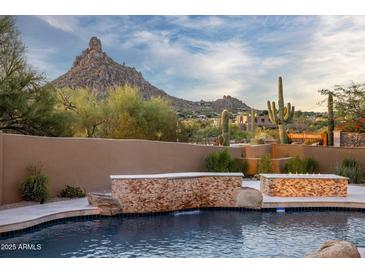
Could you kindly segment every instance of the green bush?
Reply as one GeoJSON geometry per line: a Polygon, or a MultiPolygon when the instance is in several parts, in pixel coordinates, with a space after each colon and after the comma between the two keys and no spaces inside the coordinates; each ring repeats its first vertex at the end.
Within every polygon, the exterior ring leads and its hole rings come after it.
{"type": "Polygon", "coordinates": [[[60,196],[60,197],[71,198],[78,198],[85,197],[86,195],[85,191],[79,187],[75,187],[68,185],[66,185],[64,189],[61,191],[60,196]]]}
{"type": "Polygon", "coordinates": [[[302,161],[299,157],[300,156],[295,156],[295,157],[289,160],[285,165],[285,172],[288,173],[298,173],[302,174],[309,173],[314,173],[317,169],[318,164],[317,163],[313,158],[306,158],[302,161]]]}
{"type": "Polygon", "coordinates": [[[285,165],[285,172],[288,173],[304,173],[303,170],[303,163],[299,157],[297,156],[295,157],[290,159],[285,165]]]}
{"type": "Polygon", "coordinates": [[[314,173],[318,171],[318,162],[312,158],[305,158],[303,161],[303,168],[306,173],[314,173]]]}
{"type": "Polygon", "coordinates": [[[257,164],[257,173],[272,173],[273,171],[271,159],[271,155],[268,153],[266,153],[260,158],[257,164]]]}
{"type": "Polygon", "coordinates": [[[206,170],[210,172],[231,172],[237,169],[236,165],[229,152],[228,149],[223,149],[225,150],[213,152],[208,155],[206,159],[206,170]]]}
{"type": "Polygon", "coordinates": [[[247,160],[243,160],[238,167],[238,172],[242,172],[243,174],[247,174],[248,168],[249,168],[249,164],[247,160]]]}
{"type": "Polygon", "coordinates": [[[348,177],[351,184],[359,184],[364,182],[364,175],[362,170],[360,166],[356,161],[356,160],[348,158],[343,160],[340,165],[337,166],[335,170],[335,174],[342,176],[348,177]]]}
{"type": "Polygon", "coordinates": [[[50,195],[47,186],[47,185],[49,181],[49,177],[43,174],[43,170],[41,167],[37,166],[31,166],[27,169],[30,173],[30,174],[22,183],[20,188],[22,195],[23,199],[27,201],[35,201],[40,202],[42,203],[48,199],[50,195]]]}
{"type": "Polygon", "coordinates": [[[265,143],[264,139],[256,138],[252,138],[250,141],[251,144],[254,145],[264,144],[265,143]]]}

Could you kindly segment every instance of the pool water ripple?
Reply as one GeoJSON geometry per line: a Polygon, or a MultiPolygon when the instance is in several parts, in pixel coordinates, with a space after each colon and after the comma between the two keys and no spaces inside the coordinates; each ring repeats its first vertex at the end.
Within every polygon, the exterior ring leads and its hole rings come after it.
{"type": "Polygon", "coordinates": [[[341,239],[348,240],[359,246],[365,246],[365,214],[360,212],[343,212],[337,211],[321,212],[317,211],[309,212],[290,212],[286,213],[264,212],[210,211],[193,211],[192,214],[175,214],[156,216],[108,218],[59,224],[0,241],[1,244],[12,243],[29,243],[42,244],[42,251],[26,251],[22,250],[10,251],[0,251],[0,257],[139,257],[283,257],[302,257],[307,253],[317,249],[325,240],[341,239]]]}

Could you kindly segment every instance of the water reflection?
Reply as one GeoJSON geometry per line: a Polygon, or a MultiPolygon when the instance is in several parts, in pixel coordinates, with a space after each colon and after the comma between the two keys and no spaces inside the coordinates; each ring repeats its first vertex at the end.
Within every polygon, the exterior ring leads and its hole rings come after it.
{"type": "Polygon", "coordinates": [[[323,242],[330,239],[342,239],[349,240],[359,245],[365,245],[365,214],[357,212],[294,212],[284,213],[264,212],[210,211],[192,211],[194,212],[157,216],[114,218],[58,224],[44,229],[1,241],[1,243],[41,243],[44,247],[39,251],[1,251],[0,257],[301,257],[306,253],[317,248],[323,242]]]}

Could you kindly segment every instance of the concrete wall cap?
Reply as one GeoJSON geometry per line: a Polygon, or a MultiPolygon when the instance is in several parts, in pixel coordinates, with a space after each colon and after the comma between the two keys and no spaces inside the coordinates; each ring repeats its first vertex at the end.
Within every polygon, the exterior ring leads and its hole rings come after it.
{"type": "Polygon", "coordinates": [[[150,179],[169,178],[173,179],[176,178],[184,178],[205,177],[244,177],[244,174],[242,173],[237,172],[233,173],[228,173],[206,172],[185,172],[183,173],[175,173],[153,174],[146,174],[124,175],[111,175],[110,178],[113,179],[150,179]]]}
{"type": "Polygon", "coordinates": [[[274,174],[276,173],[270,174],[265,174],[263,173],[259,175],[265,178],[274,179],[286,179],[284,178],[291,179],[295,179],[299,178],[308,179],[350,179],[347,177],[345,177],[333,174],[274,174]]]}

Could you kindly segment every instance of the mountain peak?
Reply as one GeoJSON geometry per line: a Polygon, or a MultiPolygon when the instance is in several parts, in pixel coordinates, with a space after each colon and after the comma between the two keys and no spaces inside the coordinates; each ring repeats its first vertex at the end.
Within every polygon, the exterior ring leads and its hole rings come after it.
{"type": "Polygon", "coordinates": [[[102,47],[101,40],[94,36],[92,37],[91,38],[89,42],[89,48],[90,52],[92,50],[99,52],[102,52],[102,47]]]}
{"type": "Polygon", "coordinates": [[[57,88],[69,88],[73,89],[80,88],[89,88],[99,93],[102,97],[106,95],[110,87],[129,85],[138,89],[144,98],[147,98],[163,96],[168,96],[165,92],[155,87],[145,80],[140,72],[139,72],[134,68],[119,64],[102,51],[102,43],[100,39],[94,36],[90,39],[88,48],[82,51],[81,55],[76,57],[72,67],[66,73],[51,82],[57,88]]]}
{"type": "MultiPolygon", "coordinates": [[[[137,71],[134,67],[119,64],[102,51],[102,43],[100,39],[94,36],[90,39],[88,47],[80,55],[76,57],[72,67],[66,73],[51,82],[57,88],[69,88],[73,89],[82,88],[89,88],[97,92],[102,97],[106,97],[109,88],[119,86],[129,85],[135,87],[140,93],[143,98],[148,99],[154,97],[162,97],[171,101],[173,107],[178,110],[202,110],[202,104],[198,102],[194,102],[178,98],[171,96],[162,90],[154,86],[144,79],[141,73],[137,71]]],[[[244,103],[230,96],[225,96],[224,99],[219,99],[212,102],[204,102],[205,108],[220,112],[226,108],[231,111],[235,111],[248,108],[244,103]]]]}

